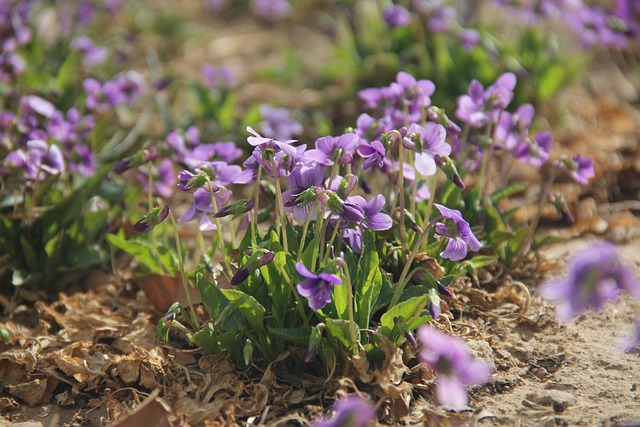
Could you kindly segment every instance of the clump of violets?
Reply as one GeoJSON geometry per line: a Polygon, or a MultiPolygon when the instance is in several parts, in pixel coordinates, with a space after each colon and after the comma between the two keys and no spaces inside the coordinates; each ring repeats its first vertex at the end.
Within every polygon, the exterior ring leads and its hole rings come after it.
{"type": "Polygon", "coordinates": [[[333,407],[335,413],[333,417],[323,419],[313,424],[314,427],[365,427],[370,425],[376,420],[376,408],[371,402],[355,394],[350,394],[336,401],[333,407]]]}
{"type": "Polygon", "coordinates": [[[602,242],[594,245],[575,254],[569,263],[569,275],[565,278],[552,280],[542,285],[539,293],[546,299],[557,302],[556,313],[562,321],[568,321],[586,310],[601,310],[605,304],[615,301],[621,291],[625,291],[636,298],[640,298],[640,283],[630,267],[621,262],[616,248],[612,243],[602,242]]]}
{"type": "Polygon", "coordinates": [[[443,334],[433,327],[426,325],[419,329],[417,335],[422,346],[417,357],[437,374],[436,387],[436,397],[439,404],[458,408],[467,406],[468,402],[467,387],[486,383],[495,369],[489,362],[474,359],[460,338],[443,334]]]}

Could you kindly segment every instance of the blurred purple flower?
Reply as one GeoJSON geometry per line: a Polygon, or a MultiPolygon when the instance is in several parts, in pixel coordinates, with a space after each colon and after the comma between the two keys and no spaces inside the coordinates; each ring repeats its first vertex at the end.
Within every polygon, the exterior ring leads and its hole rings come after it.
{"type": "Polygon", "coordinates": [[[467,29],[462,29],[458,36],[461,44],[466,52],[470,52],[480,43],[481,39],[480,35],[477,30],[469,28],[467,29]]]}
{"type": "Polygon", "coordinates": [[[467,254],[467,246],[474,252],[479,251],[482,245],[471,230],[468,222],[464,220],[460,211],[451,209],[439,204],[434,204],[446,221],[446,223],[439,222],[434,225],[435,237],[443,237],[448,239],[447,247],[440,255],[444,258],[455,261],[464,259],[467,254]]]}
{"type": "Polygon", "coordinates": [[[72,108],[66,112],[66,118],[60,111],[55,111],[46,126],[46,131],[49,136],[57,141],[62,143],[67,149],[71,149],[74,143],[86,141],[88,134],[95,126],[93,115],[81,116],[79,110],[72,108]]]}
{"type": "Polygon", "coordinates": [[[69,154],[69,169],[74,172],[78,172],[85,177],[93,176],[95,172],[95,157],[88,145],[82,144],[78,144],[74,146],[69,154]]]}
{"type": "Polygon", "coordinates": [[[546,299],[557,301],[556,315],[563,321],[567,321],[584,311],[590,309],[599,310],[607,303],[617,299],[619,291],[623,290],[628,292],[636,298],[640,298],[640,283],[631,268],[621,262],[616,248],[612,243],[603,242],[594,245],[575,254],[569,262],[569,277],[550,281],[540,286],[540,294],[546,299]]]}
{"type": "Polygon", "coordinates": [[[410,23],[411,19],[411,15],[409,11],[404,7],[400,5],[393,4],[386,7],[383,12],[383,17],[386,24],[389,29],[406,26],[410,23]]]}
{"type": "Polygon", "coordinates": [[[153,163],[147,163],[146,165],[140,166],[136,175],[139,182],[143,185],[145,192],[148,191],[149,174],[152,174],[152,193],[168,200],[174,193],[176,185],[176,175],[174,169],[174,164],[172,160],[165,158],[157,166],[153,163]]]}
{"type": "Polygon", "coordinates": [[[336,401],[333,407],[335,414],[332,418],[325,418],[312,424],[312,427],[366,427],[372,424],[376,419],[376,407],[369,401],[356,394],[350,394],[336,401]]]}
{"type": "Polygon", "coordinates": [[[25,1],[5,1],[0,2],[0,52],[6,53],[15,52],[18,47],[26,45],[32,39],[32,31],[28,25],[31,6],[33,2],[25,1]]]}
{"type": "Polygon", "coordinates": [[[60,149],[55,145],[49,145],[46,141],[40,140],[31,140],[26,143],[26,150],[21,148],[8,154],[3,162],[5,166],[11,167],[23,170],[23,177],[28,180],[36,180],[41,181],[45,179],[47,173],[53,175],[59,175],[65,171],[65,163],[63,155],[60,149]]]}
{"type": "Polygon", "coordinates": [[[473,80],[470,85],[467,94],[459,97],[457,101],[456,117],[466,123],[475,128],[480,128],[487,124],[492,118],[492,114],[498,110],[502,110],[507,107],[513,98],[513,93],[516,83],[516,76],[512,73],[504,73],[498,78],[494,84],[490,86],[485,90],[482,84],[476,80],[473,80]]]}
{"type": "Polygon", "coordinates": [[[427,23],[429,30],[434,33],[448,33],[457,23],[458,18],[456,9],[451,6],[439,6],[432,9],[427,23]]]}
{"type": "Polygon", "coordinates": [[[417,334],[422,347],[418,354],[418,358],[425,363],[437,374],[436,389],[436,397],[439,404],[459,408],[468,405],[467,386],[484,384],[488,381],[494,370],[493,366],[487,361],[475,360],[460,338],[443,334],[431,326],[425,325],[418,330],[417,334]]]}
{"type": "Polygon", "coordinates": [[[11,52],[6,52],[4,53],[0,53],[0,83],[9,83],[24,72],[26,68],[26,64],[23,58],[19,55],[15,53],[11,52]]]}
{"type": "Polygon", "coordinates": [[[86,36],[76,36],[71,42],[71,46],[82,54],[82,59],[83,63],[89,66],[94,66],[99,65],[107,59],[109,55],[109,49],[101,46],[96,46],[90,38],[86,36]]]}
{"type": "Polygon", "coordinates": [[[236,78],[228,67],[224,66],[217,67],[210,64],[204,64],[201,69],[201,78],[208,87],[215,90],[225,88],[231,88],[235,86],[237,82],[236,78]]]}
{"type": "Polygon", "coordinates": [[[229,1],[227,0],[206,0],[204,1],[205,7],[206,9],[213,12],[216,12],[220,11],[226,7],[227,7],[229,1]]]}
{"type": "Polygon", "coordinates": [[[517,145],[512,151],[513,156],[518,160],[532,165],[539,168],[546,163],[550,156],[553,137],[551,133],[547,131],[537,133],[533,139],[529,138],[526,138],[517,145]]]}
{"type": "Polygon", "coordinates": [[[293,9],[288,0],[252,0],[251,4],[252,10],[254,13],[264,19],[272,21],[278,20],[287,17],[292,13],[293,9]]]}
{"type": "Polygon", "coordinates": [[[280,140],[286,140],[302,134],[303,130],[302,125],[291,117],[291,111],[285,108],[277,108],[267,104],[262,104],[259,108],[260,113],[264,121],[260,124],[262,133],[263,135],[280,140]]]}
{"type": "Polygon", "coordinates": [[[322,272],[319,274],[315,274],[308,270],[306,266],[301,262],[296,263],[296,269],[300,275],[306,279],[299,283],[296,287],[300,295],[309,299],[309,306],[314,312],[321,309],[331,302],[331,295],[333,286],[342,285],[342,280],[336,274],[322,272]]]}

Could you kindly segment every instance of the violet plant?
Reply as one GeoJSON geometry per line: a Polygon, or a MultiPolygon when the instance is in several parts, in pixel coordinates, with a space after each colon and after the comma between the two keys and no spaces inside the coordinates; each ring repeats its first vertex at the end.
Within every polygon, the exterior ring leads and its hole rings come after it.
{"type": "MultiPolygon", "coordinates": [[[[109,254],[103,238],[109,226],[111,209],[121,197],[123,189],[107,178],[111,167],[109,154],[116,154],[123,146],[123,137],[112,133],[109,123],[118,123],[119,133],[127,129],[127,121],[117,119],[130,113],[142,96],[145,85],[140,74],[130,71],[120,73],[108,59],[110,52],[107,48],[96,45],[88,35],[76,36],[94,17],[92,10],[76,10],[66,23],[68,32],[45,38],[39,17],[48,7],[37,2],[8,1],[2,5],[1,46],[0,56],[5,63],[0,78],[0,118],[0,152],[3,158],[0,168],[0,247],[3,255],[0,270],[0,283],[49,290],[62,288],[74,280],[88,268],[108,260],[109,254]],[[105,79],[112,72],[115,77],[105,79]]],[[[61,8],[57,16],[62,24],[69,10],[61,8]]],[[[135,140],[137,135],[133,128],[124,140],[135,140]]]]}

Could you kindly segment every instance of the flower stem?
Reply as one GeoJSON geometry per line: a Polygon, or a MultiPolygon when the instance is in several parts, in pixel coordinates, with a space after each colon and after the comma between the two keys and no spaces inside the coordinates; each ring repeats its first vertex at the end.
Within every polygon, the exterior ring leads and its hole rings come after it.
{"type": "Polygon", "coordinates": [[[258,224],[257,226],[258,221],[259,207],[260,185],[262,167],[258,167],[257,177],[256,180],[256,184],[254,187],[254,193],[255,191],[254,197],[255,199],[254,208],[252,211],[252,244],[255,248],[257,246],[258,224]]]}
{"type": "Polygon", "coordinates": [[[338,232],[340,223],[342,219],[343,218],[339,218],[336,223],[332,234],[329,241],[324,247],[325,248],[322,260],[322,264],[324,264],[328,256],[329,252],[329,250],[335,240],[336,236],[338,232]]]}
{"type": "Polygon", "coordinates": [[[358,349],[358,343],[356,331],[357,325],[355,321],[354,310],[354,302],[352,285],[349,271],[348,266],[344,260],[340,258],[336,258],[336,263],[340,265],[345,275],[345,279],[346,281],[345,285],[348,286],[348,313],[350,326],[351,350],[353,354],[357,353],[358,349]]]}
{"type": "Polygon", "coordinates": [[[280,182],[278,177],[274,178],[276,190],[276,200],[277,204],[276,211],[276,223],[279,230],[282,238],[283,246],[285,253],[288,253],[288,241],[286,228],[286,224],[287,220],[286,218],[282,196],[282,192],[280,182]]]}
{"type": "MultiPolygon", "coordinates": [[[[214,218],[217,234],[218,234],[219,246],[222,252],[223,261],[229,278],[233,277],[233,272],[230,266],[230,263],[227,252],[224,246],[224,239],[222,231],[220,219],[218,218],[214,218]]],[[[209,189],[211,200],[212,206],[214,213],[218,211],[218,209],[212,184],[209,178],[207,176],[207,182],[209,189]]]]}
{"type": "MultiPolygon", "coordinates": [[[[304,251],[304,243],[305,245],[308,229],[312,215],[313,215],[314,209],[310,207],[309,212],[305,221],[303,228],[301,240],[297,256],[297,261],[300,261],[302,255],[304,251]]],[[[317,204],[316,209],[318,211],[319,211],[318,206],[317,204]]]]}
{"type": "Polygon", "coordinates": [[[429,222],[418,239],[413,249],[404,265],[401,275],[395,287],[389,307],[393,307],[397,304],[398,300],[408,281],[406,280],[412,263],[415,257],[419,252],[421,245],[428,235],[430,230],[437,222],[444,217],[440,214],[429,222]]]}
{"type": "Polygon", "coordinates": [[[182,251],[181,243],[176,221],[171,210],[169,210],[169,218],[173,227],[179,267],[179,274],[183,287],[189,308],[190,318],[190,323],[193,329],[195,330],[199,329],[199,323],[195,315],[195,311],[188,285],[188,281],[182,251]]]}
{"type": "Polygon", "coordinates": [[[297,302],[298,309],[302,318],[305,327],[308,328],[310,327],[309,322],[304,309],[304,304],[295,288],[291,279],[287,273],[285,267],[278,262],[278,261],[274,259],[274,262],[278,267],[283,275],[286,282],[291,292],[294,296],[297,302]]]}
{"type": "Polygon", "coordinates": [[[402,136],[398,130],[394,130],[389,132],[391,134],[397,135],[398,140],[399,160],[399,167],[398,178],[396,184],[396,199],[393,206],[392,213],[392,217],[394,217],[396,206],[400,212],[399,226],[400,228],[400,243],[403,248],[402,255],[404,258],[406,249],[405,218],[404,182],[404,147],[402,141],[402,136]],[[399,201],[399,205],[395,204],[399,201]]]}

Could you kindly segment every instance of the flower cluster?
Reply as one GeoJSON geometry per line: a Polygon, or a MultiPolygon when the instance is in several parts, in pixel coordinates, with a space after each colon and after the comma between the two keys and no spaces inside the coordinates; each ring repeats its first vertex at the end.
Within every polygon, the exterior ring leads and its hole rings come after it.
{"type": "Polygon", "coordinates": [[[592,6],[581,0],[562,1],[548,0],[541,0],[526,2],[514,2],[507,0],[495,0],[497,3],[518,9],[512,14],[533,22],[546,18],[561,19],[579,38],[584,47],[591,47],[599,44],[605,47],[627,49],[632,41],[637,41],[640,36],[640,6],[637,2],[625,0],[617,0],[609,11],[598,5],[592,6]]]}

